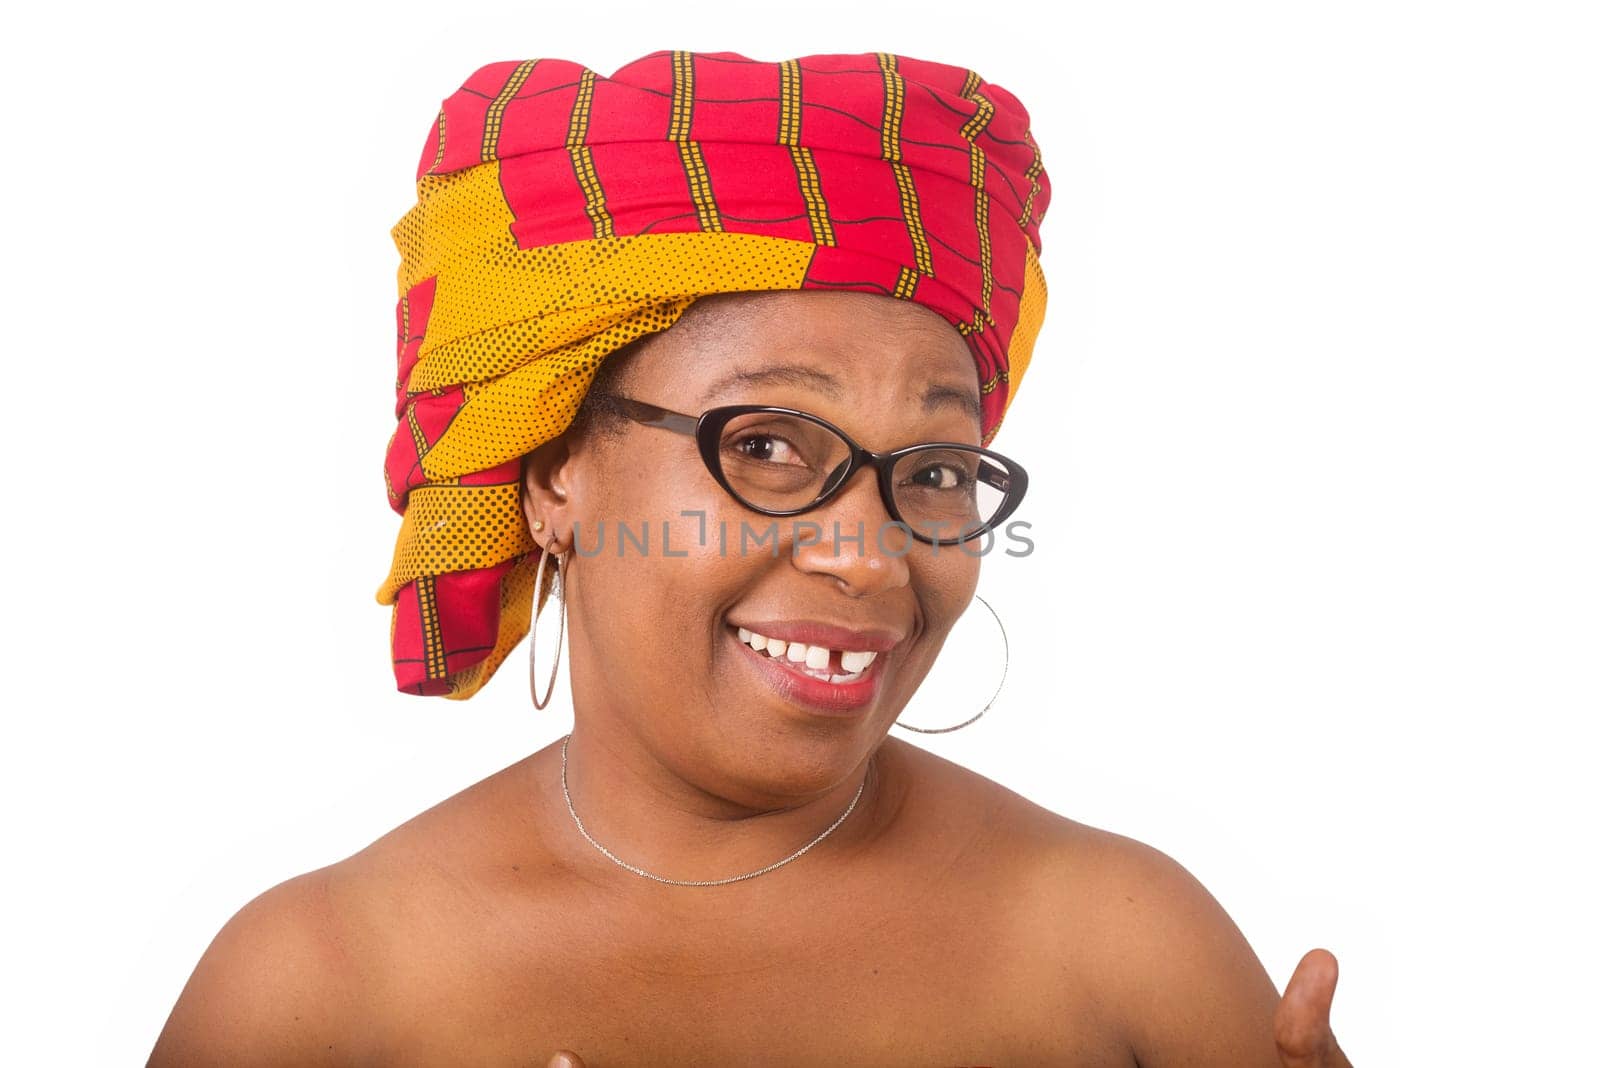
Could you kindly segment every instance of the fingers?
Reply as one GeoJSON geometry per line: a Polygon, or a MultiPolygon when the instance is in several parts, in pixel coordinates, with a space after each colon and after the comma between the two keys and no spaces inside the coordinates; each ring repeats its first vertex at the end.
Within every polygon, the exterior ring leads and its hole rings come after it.
{"type": "Polygon", "coordinates": [[[577,1054],[566,1050],[558,1050],[551,1058],[545,1068],[586,1068],[585,1064],[577,1054]]]}
{"type": "Polygon", "coordinates": [[[1329,1020],[1332,1000],[1338,977],[1338,964],[1333,954],[1323,949],[1313,949],[1302,958],[1287,986],[1274,1018],[1274,1034],[1283,1068],[1350,1068],[1349,1062],[1340,1049],[1332,1033],[1329,1020]]]}

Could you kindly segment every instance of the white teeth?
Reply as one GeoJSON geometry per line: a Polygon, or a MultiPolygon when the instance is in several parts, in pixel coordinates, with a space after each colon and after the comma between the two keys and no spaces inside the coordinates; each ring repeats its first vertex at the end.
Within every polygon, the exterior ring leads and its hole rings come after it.
{"type": "Polygon", "coordinates": [[[834,652],[828,648],[768,637],[739,626],[738,635],[740,640],[758,651],[765,650],[772,658],[784,658],[793,663],[804,666],[807,672],[834,683],[855,682],[878,655],[876,651],[842,651],[839,657],[844,673],[831,675],[827,670],[834,652]]]}
{"type": "Polygon", "coordinates": [[[847,672],[858,673],[862,671],[871,664],[877,655],[876,651],[866,651],[860,652],[848,651],[841,654],[840,660],[841,665],[847,672]]]}

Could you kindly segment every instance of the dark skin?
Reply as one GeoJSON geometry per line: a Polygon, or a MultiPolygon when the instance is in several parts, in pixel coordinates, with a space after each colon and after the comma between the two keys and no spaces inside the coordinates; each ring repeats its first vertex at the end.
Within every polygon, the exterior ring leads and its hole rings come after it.
{"type": "MultiPolygon", "coordinates": [[[[247,904],[217,935],[179,999],[151,1057],[151,1065],[379,1064],[1058,1065],[1337,1068],[1348,1065],[1327,1025],[1337,966],[1324,950],[1308,953],[1281,998],[1243,936],[1207,891],[1170,857],[1133,840],[1069,820],[888,733],[976,590],[980,557],[915,543],[793,545],[787,525],[781,554],[696,544],[697,521],[765,524],[715,485],[687,438],[631,423],[569,430],[525,463],[524,514],[534,538],[547,547],[593,549],[599,521],[608,521],[604,553],[567,556],[567,641],[575,720],[566,773],[573,805],[593,836],[626,861],[668,879],[718,879],[772,865],[829,828],[861,790],[851,816],[798,860],[757,877],[711,888],[663,885],[617,866],[578,834],[561,791],[561,742],[546,747],[421,814],[345,861],[286,881],[247,904]],[[806,619],[894,633],[875,701],[853,717],[821,717],[798,707],[752,666],[732,627],[760,619],[806,619]],[[615,553],[614,522],[650,520],[652,551],[615,553]],[[673,527],[672,557],[659,551],[660,521],[673,527]]],[[[612,389],[683,412],[745,401],[814,411],[876,450],[929,440],[979,441],[978,420],[963,402],[923,404],[928,387],[976,398],[977,374],[963,338],[940,316],[914,303],[860,293],[780,293],[708,297],[620,359],[612,389]],[[716,387],[729,373],[781,366],[832,375],[838,388],[804,374],[716,387]]],[[[888,520],[871,476],[861,473],[809,520],[872,531],[888,520]]],[[[554,651],[539,645],[541,677],[554,651]]]]}

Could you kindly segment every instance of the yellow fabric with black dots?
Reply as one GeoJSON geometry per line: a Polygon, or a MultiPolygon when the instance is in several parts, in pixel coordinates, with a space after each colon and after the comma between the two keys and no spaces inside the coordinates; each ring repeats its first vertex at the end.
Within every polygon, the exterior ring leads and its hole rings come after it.
{"type": "MultiPolygon", "coordinates": [[[[419,184],[419,202],[393,229],[401,253],[400,292],[431,276],[437,279],[425,346],[404,384],[408,394],[460,385],[466,399],[442,436],[420,453],[427,484],[411,488],[388,575],[377,592],[377,601],[391,606],[402,587],[424,576],[484,567],[530,553],[502,584],[502,622],[492,655],[458,675],[449,697],[466,699],[527,633],[532,614],[533,570],[539,555],[526,529],[517,485],[463,486],[452,481],[524,455],[568,428],[602,359],[640,336],[666,329],[699,297],[715,292],[801,289],[813,243],[743,233],[672,233],[626,236],[522,249],[511,234],[512,215],[500,190],[497,162],[441,177],[425,177],[419,184]]],[[[403,422],[395,433],[414,432],[403,422]]]]}

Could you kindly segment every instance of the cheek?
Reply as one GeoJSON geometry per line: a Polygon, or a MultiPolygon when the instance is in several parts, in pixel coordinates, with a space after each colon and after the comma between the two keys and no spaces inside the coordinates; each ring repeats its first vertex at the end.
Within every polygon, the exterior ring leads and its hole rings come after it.
{"type": "Polygon", "coordinates": [[[912,572],[930,629],[946,634],[967,608],[977,588],[981,563],[980,557],[963,552],[958,546],[938,546],[938,556],[933,556],[933,547],[918,547],[927,549],[912,572]]]}
{"type": "Polygon", "coordinates": [[[977,586],[980,560],[961,553],[957,547],[941,546],[937,558],[930,551],[922,553],[912,571],[912,583],[918,597],[922,628],[917,641],[916,672],[919,680],[930,670],[951,631],[968,609],[977,586]]]}
{"type": "Polygon", "coordinates": [[[633,657],[638,663],[660,662],[665,670],[690,670],[689,659],[703,660],[727,610],[770,556],[752,559],[738,554],[740,521],[761,519],[744,510],[717,486],[692,450],[692,443],[666,439],[658,452],[616,457],[602,476],[603,494],[593,495],[578,522],[574,601],[606,623],[592,638],[610,659],[633,657]],[[628,650],[660,650],[672,648],[675,657],[633,655],[628,650]]]}
{"type": "Polygon", "coordinates": [[[734,683],[744,675],[734,658],[740,651],[726,633],[726,613],[762,581],[763,568],[782,563],[768,557],[740,556],[731,545],[725,556],[719,551],[716,531],[721,515],[717,501],[685,501],[684,510],[707,509],[704,545],[699,517],[678,515],[678,510],[641,516],[621,513],[608,517],[602,553],[577,561],[573,609],[593,624],[576,628],[583,636],[572,644],[572,672],[583,674],[592,683],[592,692],[610,694],[624,710],[649,710],[644,729],[680,736],[695,729],[694,722],[717,708],[737,714],[744,704],[727,705],[730,695],[742,692],[734,683]],[[616,522],[627,521],[633,536],[619,538],[616,522]]]}

